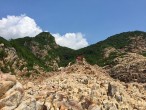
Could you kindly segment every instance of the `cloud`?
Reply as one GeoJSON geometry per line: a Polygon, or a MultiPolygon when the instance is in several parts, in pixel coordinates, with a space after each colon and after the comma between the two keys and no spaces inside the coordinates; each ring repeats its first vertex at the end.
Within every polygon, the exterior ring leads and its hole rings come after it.
{"type": "Polygon", "coordinates": [[[57,44],[61,46],[63,46],[77,50],[78,49],[88,46],[88,43],[86,39],[85,39],[83,34],[81,33],[66,33],[65,35],[61,35],[58,33],[56,34],[52,34],[55,38],[57,44]]]}
{"type": "MultiPolygon", "coordinates": [[[[40,33],[41,31],[42,33],[42,29],[36,24],[35,20],[25,15],[15,16],[11,16],[9,15],[5,18],[0,19],[0,36],[5,38],[6,39],[10,39],[21,38],[27,36],[33,37],[40,33]]],[[[84,37],[85,36],[81,33],[67,33],[64,35],[60,35],[58,32],[57,34],[53,34],[53,35],[55,38],[56,42],[58,45],[68,47],[76,50],[77,49],[78,49],[88,46],[88,43],[84,37]]]]}
{"type": "Polygon", "coordinates": [[[38,27],[34,19],[31,18],[25,15],[21,15],[19,16],[8,16],[5,18],[0,19],[0,36],[5,38],[7,39],[9,39],[14,38],[12,39],[28,36],[33,37],[43,31],[42,30],[39,26],[38,27]]]}

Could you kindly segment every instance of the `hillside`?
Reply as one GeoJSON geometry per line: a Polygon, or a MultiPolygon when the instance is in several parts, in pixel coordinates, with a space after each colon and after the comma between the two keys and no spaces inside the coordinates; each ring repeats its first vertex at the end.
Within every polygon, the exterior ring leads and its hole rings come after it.
{"type": "Polygon", "coordinates": [[[76,59],[76,57],[81,55],[84,56],[88,63],[92,64],[92,65],[96,64],[102,67],[107,70],[107,71],[113,78],[118,79],[125,82],[137,81],[138,82],[146,82],[146,77],[145,72],[146,68],[145,63],[146,65],[146,33],[144,32],[138,31],[134,31],[132,32],[126,32],[115,35],[110,37],[105,40],[81,49],[77,50],[76,51],[68,48],[57,45],[54,38],[51,34],[47,32],[43,32],[34,37],[27,37],[15,39],[10,39],[12,40],[8,41],[1,37],[0,40],[1,45],[0,46],[1,67],[1,71],[5,73],[10,72],[14,74],[18,74],[18,73],[22,74],[26,76],[30,76],[32,73],[35,74],[44,73],[48,71],[56,71],[59,67],[63,67],[67,66],[70,62],[74,63],[76,59]],[[137,60],[140,59],[142,60],[137,60]],[[122,61],[124,60],[125,62],[122,61]]]}
{"type": "Polygon", "coordinates": [[[135,31],[133,32],[126,32],[112,36],[103,41],[97,43],[85,48],[78,50],[77,49],[77,53],[82,54],[90,64],[96,64],[102,67],[104,67],[111,76],[112,77],[116,79],[118,79],[125,82],[142,82],[142,83],[146,82],[146,76],[145,72],[146,68],[146,44],[146,33],[144,32],[139,31],[135,31]]]}
{"type": "Polygon", "coordinates": [[[59,67],[57,66],[65,66],[72,60],[70,60],[71,58],[69,57],[75,57],[73,56],[69,56],[68,58],[69,53],[72,53],[73,51],[74,50],[64,47],[62,47],[56,44],[54,37],[49,33],[45,32],[43,32],[38,35],[34,37],[27,37],[15,39],[10,39],[12,40],[8,41],[1,37],[0,40],[1,45],[0,50],[1,50],[0,54],[1,60],[1,69],[4,73],[11,72],[14,74],[18,73],[18,72],[26,71],[28,77],[31,73],[38,73],[55,70],[59,67]],[[17,56],[17,60],[16,60],[12,57],[17,56]],[[6,62],[7,57],[9,57],[9,61],[6,62]],[[13,71],[17,69],[18,69],[18,71],[13,71]],[[22,64],[18,63],[21,62],[22,62],[22,64]]]}
{"type": "Polygon", "coordinates": [[[107,38],[106,40],[98,42],[97,43],[81,49],[76,51],[78,52],[76,53],[83,54],[88,62],[92,64],[97,64],[101,66],[105,66],[106,65],[111,64],[112,60],[116,57],[120,55],[122,55],[126,53],[127,52],[133,52],[137,53],[144,54],[146,50],[146,43],[145,45],[146,39],[146,33],[144,32],[138,31],[135,31],[131,32],[126,32],[114,35],[107,38]]]}
{"type": "Polygon", "coordinates": [[[34,37],[26,37],[17,39],[13,39],[8,41],[1,37],[0,40],[0,104],[0,110],[146,110],[146,42],[146,32],[135,31],[134,32],[130,32],[118,34],[110,37],[105,40],[82,49],[76,51],[65,47],[62,47],[56,44],[53,36],[49,33],[44,32],[34,37]],[[75,60],[77,56],[83,56],[86,58],[81,62],[76,62],[75,60]],[[67,64],[71,61],[71,65],[67,64]]]}

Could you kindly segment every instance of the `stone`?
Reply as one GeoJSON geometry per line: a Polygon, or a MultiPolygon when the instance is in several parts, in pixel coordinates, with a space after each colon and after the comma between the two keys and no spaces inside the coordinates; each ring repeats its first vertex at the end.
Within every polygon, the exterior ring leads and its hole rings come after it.
{"type": "Polygon", "coordinates": [[[107,95],[113,97],[115,94],[117,90],[116,91],[116,86],[112,85],[111,84],[110,82],[108,85],[108,90],[107,95]]]}
{"type": "Polygon", "coordinates": [[[62,73],[61,71],[48,73],[46,74],[52,74],[44,77],[43,74],[39,75],[32,80],[31,78],[27,79],[23,78],[18,78],[22,83],[15,81],[9,81],[4,78],[0,82],[12,82],[12,87],[8,85],[8,89],[3,90],[3,94],[0,98],[0,110],[118,110],[127,109],[132,110],[136,109],[145,110],[146,106],[146,94],[144,86],[146,84],[134,83],[127,83],[121,82],[117,80],[112,79],[103,69],[97,66],[92,66],[87,64],[85,65],[78,65],[74,64],[69,67],[65,67],[64,71],[62,73]],[[95,74],[90,74],[91,71],[94,71],[95,74]],[[24,90],[22,84],[26,86],[24,90]],[[90,69],[85,67],[87,65],[90,69]],[[85,71],[88,70],[89,74],[85,71]],[[85,84],[82,83],[85,82],[85,84]]]}
{"type": "Polygon", "coordinates": [[[114,106],[113,106],[108,109],[110,110],[119,110],[114,106]]]}
{"type": "Polygon", "coordinates": [[[93,105],[89,106],[88,110],[101,110],[101,108],[97,105],[93,105]]]}
{"type": "Polygon", "coordinates": [[[2,96],[10,89],[15,85],[15,83],[11,81],[0,81],[0,98],[2,96]]]}
{"type": "Polygon", "coordinates": [[[115,96],[115,99],[119,102],[123,101],[122,100],[122,97],[118,92],[115,96]]]}
{"type": "Polygon", "coordinates": [[[36,101],[31,99],[27,99],[29,100],[22,101],[21,104],[14,110],[36,110],[36,101]]]}
{"type": "Polygon", "coordinates": [[[4,96],[6,97],[0,100],[0,105],[2,103],[4,105],[12,109],[13,107],[13,109],[17,107],[19,104],[21,100],[23,95],[18,91],[14,91],[14,92],[6,96],[4,96]]]}

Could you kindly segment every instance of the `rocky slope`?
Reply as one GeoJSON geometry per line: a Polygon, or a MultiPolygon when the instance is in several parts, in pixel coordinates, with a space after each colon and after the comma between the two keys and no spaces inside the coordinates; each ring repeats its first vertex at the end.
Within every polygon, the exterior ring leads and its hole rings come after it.
{"type": "Polygon", "coordinates": [[[121,81],[128,82],[136,82],[145,83],[146,81],[146,57],[143,56],[136,53],[127,53],[126,55],[120,56],[114,59],[114,61],[112,61],[116,64],[111,68],[110,67],[109,72],[111,76],[112,77],[116,79],[120,79],[121,81]]]}
{"type": "Polygon", "coordinates": [[[0,71],[4,73],[9,73],[22,76],[30,76],[30,74],[37,73],[41,73],[45,72],[43,68],[42,69],[39,65],[35,64],[37,65],[33,65],[33,70],[30,70],[28,67],[28,62],[24,59],[18,56],[18,54],[14,47],[9,47],[5,46],[2,42],[0,45],[0,71]]]}
{"type": "MultiPolygon", "coordinates": [[[[72,52],[73,50],[63,47],[58,46],[55,41],[54,37],[49,33],[45,32],[43,32],[38,35],[34,37],[27,37],[15,39],[8,41],[1,37],[0,38],[0,68],[2,72],[7,73],[11,72],[13,74],[21,75],[25,76],[29,76],[34,73],[38,74],[43,73],[49,71],[56,71],[59,65],[65,64],[66,66],[70,60],[69,58],[69,61],[65,59],[64,59],[64,55],[61,54],[63,50],[64,52],[63,54],[67,53],[67,54],[72,52]],[[64,60],[65,60],[66,61],[61,61],[64,60]]],[[[66,59],[66,54],[65,57],[66,59]]]]}
{"type": "Polygon", "coordinates": [[[116,79],[118,79],[125,82],[136,82],[145,83],[146,81],[145,67],[146,55],[146,34],[145,32],[135,31],[133,32],[127,32],[115,35],[110,37],[105,40],[98,43],[82,49],[78,50],[80,52],[84,55],[88,62],[89,62],[92,64],[97,64],[104,67],[110,75],[112,77],[116,79]]]}
{"type": "Polygon", "coordinates": [[[34,37],[26,37],[17,39],[13,39],[9,41],[5,40],[5,39],[0,37],[0,68],[2,72],[6,73],[10,72],[13,74],[25,76],[30,76],[33,74],[42,74],[49,71],[56,71],[59,67],[63,67],[67,66],[69,62],[75,63],[76,57],[80,55],[85,57],[88,63],[92,64],[92,65],[96,64],[100,66],[105,68],[112,78],[119,79],[119,80],[127,82],[136,82],[145,83],[146,81],[145,67],[146,47],[146,32],[136,31],[132,31],[134,32],[126,32],[115,35],[110,37],[105,40],[79,50],[74,50],[57,45],[54,38],[51,34],[47,32],[43,32],[34,37]]]}
{"type": "Polygon", "coordinates": [[[87,63],[83,65],[76,64],[69,66],[65,68],[61,68],[60,71],[42,75],[37,77],[27,78],[18,77],[18,81],[12,76],[8,76],[2,75],[0,82],[1,86],[0,87],[0,96],[1,94],[0,101],[0,106],[1,110],[13,110],[11,109],[18,110],[146,110],[146,84],[134,83],[125,83],[118,80],[112,79],[106,72],[106,71],[96,65],[92,66],[87,63]],[[18,82],[19,81],[24,85],[23,86],[18,82]]]}

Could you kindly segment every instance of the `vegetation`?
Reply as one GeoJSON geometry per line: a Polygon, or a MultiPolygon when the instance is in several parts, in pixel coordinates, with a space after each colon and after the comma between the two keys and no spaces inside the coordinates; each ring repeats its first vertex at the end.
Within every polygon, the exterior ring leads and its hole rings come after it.
{"type": "Polygon", "coordinates": [[[7,47],[11,47],[11,46],[10,42],[5,39],[2,37],[0,37],[0,45],[2,43],[7,47]]]}
{"type": "Polygon", "coordinates": [[[3,59],[6,55],[5,51],[4,50],[0,50],[0,60],[4,60],[3,59]]]}
{"type": "Polygon", "coordinates": [[[115,35],[110,37],[105,40],[100,42],[87,47],[76,51],[78,52],[76,53],[84,55],[87,61],[92,64],[98,64],[100,66],[104,66],[112,62],[114,58],[118,57],[115,55],[110,56],[108,59],[106,59],[103,57],[104,51],[105,48],[110,47],[114,47],[116,49],[120,49],[124,48],[130,44],[131,43],[131,39],[129,38],[139,36],[144,36],[146,39],[146,33],[144,32],[138,31],[135,31],[131,32],[126,32],[118,34],[115,35]]]}
{"type": "Polygon", "coordinates": [[[25,59],[27,63],[26,67],[30,70],[34,69],[33,68],[33,65],[36,64],[40,66],[41,67],[42,67],[47,71],[49,71],[50,68],[44,65],[46,63],[44,61],[38,58],[33,54],[29,48],[30,47],[28,47],[24,45],[26,42],[29,43],[31,43],[29,42],[33,39],[31,38],[25,37],[24,39],[22,38],[14,40],[12,40],[10,41],[12,46],[15,48],[19,57],[25,59]]]}
{"type": "MultiPolygon", "coordinates": [[[[26,66],[30,70],[32,70],[34,65],[38,65],[43,68],[47,71],[50,71],[51,69],[50,67],[46,65],[46,62],[50,62],[58,58],[61,60],[57,62],[59,65],[60,66],[67,66],[69,62],[75,62],[76,57],[80,55],[84,56],[89,63],[92,64],[97,64],[100,66],[104,66],[109,64],[113,64],[114,65],[113,59],[120,55],[122,56],[122,55],[126,53],[117,53],[115,52],[111,53],[109,57],[108,58],[104,58],[104,49],[108,47],[113,47],[118,50],[126,47],[131,43],[131,39],[129,38],[142,35],[143,36],[146,38],[146,33],[144,32],[138,31],[134,31],[132,32],[126,32],[118,34],[115,35],[110,37],[105,40],[89,46],[75,51],[66,47],[62,47],[57,45],[54,38],[51,34],[47,32],[43,32],[39,34],[35,37],[27,37],[15,39],[11,39],[10,41],[5,40],[4,38],[0,37],[0,43],[4,43],[6,47],[14,47],[16,50],[19,57],[24,59],[27,63],[27,65],[25,65],[21,66],[20,69],[21,70],[26,66]],[[32,47],[33,45],[38,46],[39,49],[42,50],[47,50],[48,54],[45,58],[41,58],[34,54],[31,49],[31,45],[32,47]]],[[[5,52],[1,50],[0,53],[0,58],[2,58],[5,56],[5,52]]],[[[7,71],[8,68],[4,67],[3,70],[3,71],[7,71]]],[[[146,53],[144,53],[142,54],[146,56],[146,53]]]]}

